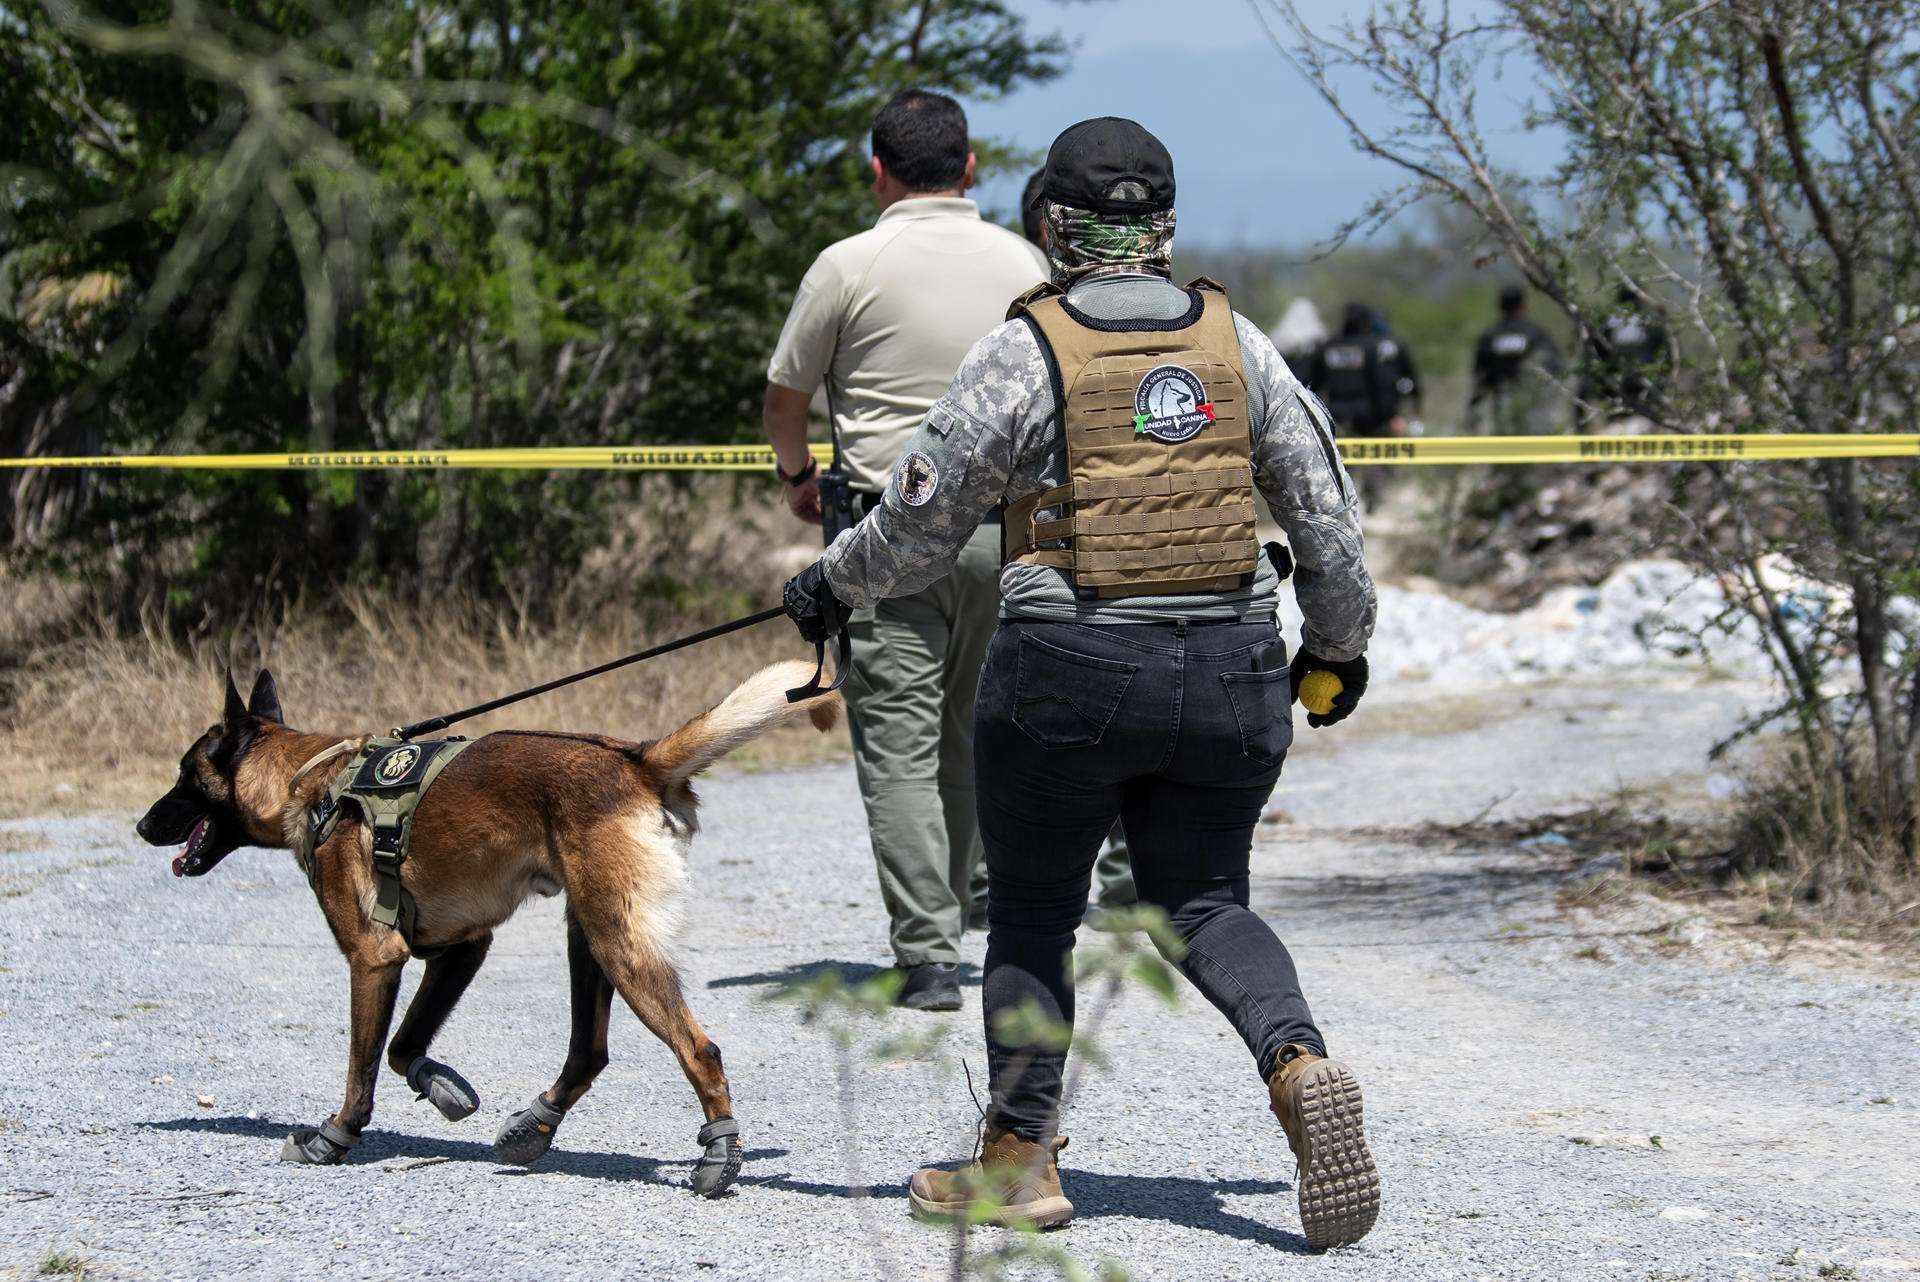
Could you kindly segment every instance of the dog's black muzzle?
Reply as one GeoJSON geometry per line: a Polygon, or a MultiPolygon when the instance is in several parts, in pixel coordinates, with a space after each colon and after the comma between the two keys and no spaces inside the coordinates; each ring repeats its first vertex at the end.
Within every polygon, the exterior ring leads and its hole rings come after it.
{"type": "Polygon", "coordinates": [[[193,800],[179,795],[177,791],[160,799],[136,825],[136,833],[150,845],[161,846],[179,844],[183,847],[171,863],[175,876],[188,877],[205,875],[240,844],[229,840],[216,820],[193,800]]]}
{"type": "Polygon", "coordinates": [[[151,845],[168,845],[185,842],[198,820],[205,816],[205,810],[196,799],[182,794],[182,790],[177,787],[153,804],[145,815],[136,825],[136,833],[151,845]]]}

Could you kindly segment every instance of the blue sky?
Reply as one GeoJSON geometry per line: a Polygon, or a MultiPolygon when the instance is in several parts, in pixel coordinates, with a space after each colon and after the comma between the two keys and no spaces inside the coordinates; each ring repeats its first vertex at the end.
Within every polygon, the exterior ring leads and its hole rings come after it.
{"type": "MultiPolygon", "coordinates": [[[[1395,169],[1355,154],[1330,111],[1270,43],[1245,0],[1013,0],[1036,31],[1059,30],[1076,45],[1067,73],[1050,84],[1026,89],[999,101],[966,103],[973,131],[1041,153],[1064,126],[1094,115],[1121,115],[1141,121],[1165,142],[1175,159],[1181,240],[1190,245],[1301,245],[1331,233],[1375,193],[1395,184],[1395,169]]],[[[1481,109],[1494,136],[1519,116],[1514,101],[1526,78],[1511,75],[1482,85],[1481,109]]],[[[975,193],[990,210],[1010,211],[1016,203],[1022,176],[993,179],[975,193]]],[[[1367,0],[1303,0],[1302,11],[1329,23],[1367,11],[1367,0]]],[[[1552,162],[1551,141],[1514,135],[1514,157],[1523,168],[1543,169],[1552,162]]],[[[1475,7],[1456,2],[1456,16],[1475,7]]]]}

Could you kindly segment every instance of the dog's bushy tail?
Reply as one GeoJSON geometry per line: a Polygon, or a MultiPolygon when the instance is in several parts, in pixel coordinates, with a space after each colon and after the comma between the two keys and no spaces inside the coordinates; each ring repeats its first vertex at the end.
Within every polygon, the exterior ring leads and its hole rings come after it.
{"type": "Polygon", "coordinates": [[[788,661],[765,667],[738,686],[721,703],[697,716],[646,749],[645,761],[673,779],[685,780],[774,727],[806,717],[822,732],[836,725],[841,706],[838,694],[827,694],[797,703],[788,703],[785,691],[805,685],[815,673],[812,662],[788,661]]]}

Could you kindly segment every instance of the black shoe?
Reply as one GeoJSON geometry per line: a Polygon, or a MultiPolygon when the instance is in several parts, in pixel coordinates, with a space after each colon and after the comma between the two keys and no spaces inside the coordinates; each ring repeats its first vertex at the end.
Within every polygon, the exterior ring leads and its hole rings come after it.
{"type": "Polygon", "coordinates": [[[905,974],[905,981],[895,1000],[895,1005],[907,1009],[929,1011],[953,1011],[961,1009],[962,1001],[958,980],[958,965],[951,962],[932,962],[898,968],[905,974]]]}

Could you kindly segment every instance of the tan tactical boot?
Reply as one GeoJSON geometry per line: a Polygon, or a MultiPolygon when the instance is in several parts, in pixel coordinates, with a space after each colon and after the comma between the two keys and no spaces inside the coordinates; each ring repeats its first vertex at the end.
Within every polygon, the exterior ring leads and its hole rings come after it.
{"type": "Polygon", "coordinates": [[[1296,1181],[1301,1222],[1309,1246],[1321,1250],[1357,1242],[1371,1229],[1378,1215],[1381,1194],[1378,1173],[1364,1136],[1362,1099],[1358,1083],[1344,1064],[1317,1056],[1294,1044],[1281,1051],[1298,1053],[1275,1070],[1269,1084],[1271,1108],[1283,1126],[1297,1163],[1296,1181]]]}
{"type": "Polygon", "coordinates": [[[1027,1141],[1003,1128],[988,1128],[979,1158],[956,1172],[927,1168],[916,1172],[909,1182],[909,1201],[914,1214],[928,1218],[947,1219],[971,1217],[975,1223],[1046,1229],[1070,1222],[1074,1208],[1062,1192],[1055,1155],[1068,1144],[1065,1137],[1056,1137],[1049,1145],[1027,1141]]]}

